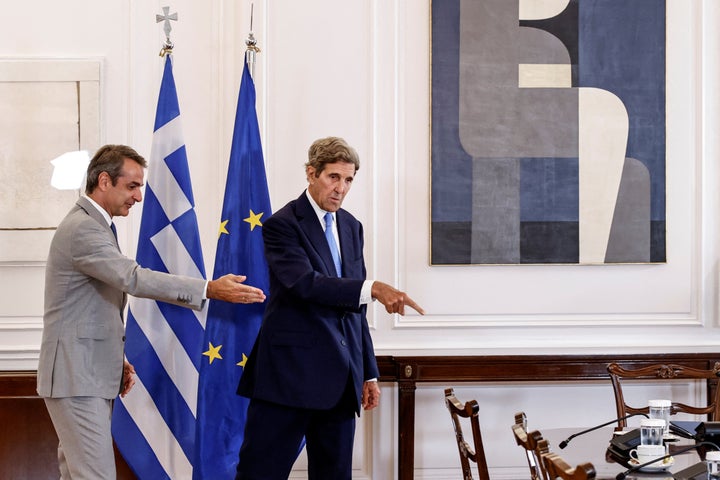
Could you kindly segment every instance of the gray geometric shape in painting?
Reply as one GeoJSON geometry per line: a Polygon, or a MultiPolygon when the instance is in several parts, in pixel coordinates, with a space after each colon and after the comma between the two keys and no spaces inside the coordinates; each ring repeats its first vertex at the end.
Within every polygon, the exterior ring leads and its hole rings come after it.
{"type": "Polygon", "coordinates": [[[473,198],[471,263],[476,264],[517,264],[520,260],[520,197],[519,193],[520,173],[520,160],[512,158],[500,158],[494,159],[482,158],[473,160],[473,198]]]}
{"type": "Polygon", "coordinates": [[[647,167],[637,159],[626,157],[624,165],[605,258],[605,263],[637,263],[650,262],[650,177],[647,167]]]}
{"type": "Polygon", "coordinates": [[[537,29],[520,27],[518,23],[518,5],[516,1],[500,0],[461,0],[460,32],[460,140],[466,152],[474,157],[578,157],[578,90],[571,88],[518,88],[518,64],[540,64],[571,65],[567,49],[555,36],[537,29]]]}

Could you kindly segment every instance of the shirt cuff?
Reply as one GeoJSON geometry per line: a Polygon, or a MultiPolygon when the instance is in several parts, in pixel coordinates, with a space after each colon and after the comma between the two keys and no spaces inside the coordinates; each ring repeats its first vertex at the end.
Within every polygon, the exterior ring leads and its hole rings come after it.
{"type": "Polygon", "coordinates": [[[372,286],[375,280],[365,280],[362,287],[360,294],[360,298],[359,303],[360,306],[365,305],[370,303],[374,300],[372,297],[372,286]]]}

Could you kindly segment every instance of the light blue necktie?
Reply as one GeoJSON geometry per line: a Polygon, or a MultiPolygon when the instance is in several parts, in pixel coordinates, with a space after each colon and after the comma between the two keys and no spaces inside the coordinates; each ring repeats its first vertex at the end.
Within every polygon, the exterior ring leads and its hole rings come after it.
{"type": "Polygon", "coordinates": [[[333,260],[338,278],[342,276],[341,271],[341,262],[339,250],[333,233],[332,226],[333,218],[332,213],[328,212],[324,215],[325,227],[325,234],[333,259],[333,260]]]}

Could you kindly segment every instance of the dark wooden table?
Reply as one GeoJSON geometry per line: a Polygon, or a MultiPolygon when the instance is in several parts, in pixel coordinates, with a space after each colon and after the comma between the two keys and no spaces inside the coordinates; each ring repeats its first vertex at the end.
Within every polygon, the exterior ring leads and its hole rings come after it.
{"type": "MultiPolygon", "coordinates": [[[[716,361],[720,361],[720,352],[705,353],[578,355],[444,356],[377,356],[381,382],[392,382],[398,384],[398,480],[412,480],[414,475],[415,401],[415,390],[418,383],[429,382],[439,383],[448,388],[458,383],[507,382],[523,381],[546,382],[588,381],[606,379],[609,383],[609,376],[606,369],[609,363],[614,362],[633,368],[660,363],[676,363],[702,369],[711,368],[716,361]]],[[[708,396],[713,393],[716,383],[708,385],[708,396]]]]}

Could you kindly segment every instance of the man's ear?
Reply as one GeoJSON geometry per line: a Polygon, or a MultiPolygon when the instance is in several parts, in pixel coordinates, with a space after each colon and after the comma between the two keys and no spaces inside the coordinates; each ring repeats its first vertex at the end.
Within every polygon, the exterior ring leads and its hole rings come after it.
{"type": "Polygon", "coordinates": [[[107,172],[101,172],[98,177],[98,188],[99,188],[103,191],[107,190],[108,187],[112,186],[112,180],[110,176],[107,172]]]}
{"type": "Polygon", "coordinates": [[[312,183],[316,176],[315,174],[316,172],[315,168],[311,166],[307,166],[306,169],[306,175],[308,183],[312,183]]]}

